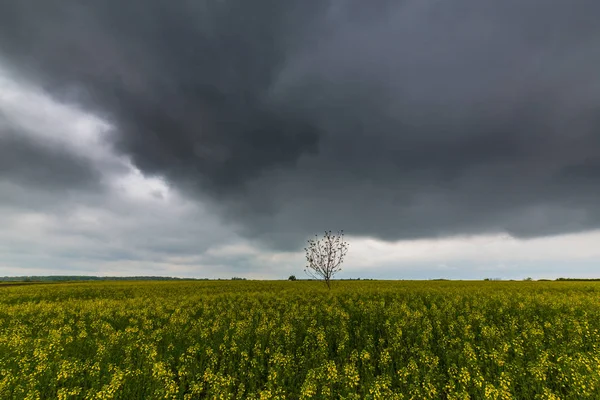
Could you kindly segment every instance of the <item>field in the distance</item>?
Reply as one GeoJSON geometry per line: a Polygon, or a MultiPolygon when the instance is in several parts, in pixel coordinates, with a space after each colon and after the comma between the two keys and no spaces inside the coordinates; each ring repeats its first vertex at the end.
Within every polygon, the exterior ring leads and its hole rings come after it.
{"type": "Polygon", "coordinates": [[[372,281],[334,282],[330,292],[319,282],[210,281],[206,282],[104,282],[0,286],[0,399],[197,399],[201,398],[238,399],[300,398],[391,399],[600,399],[600,282],[400,282],[372,281]]]}

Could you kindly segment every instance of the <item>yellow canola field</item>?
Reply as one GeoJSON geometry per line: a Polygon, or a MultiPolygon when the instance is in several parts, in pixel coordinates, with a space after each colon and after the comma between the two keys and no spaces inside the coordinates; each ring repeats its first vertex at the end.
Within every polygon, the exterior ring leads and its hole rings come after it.
{"type": "Polygon", "coordinates": [[[180,282],[99,282],[0,286],[0,399],[403,399],[600,399],[600,282],[478,282],[336,281],[329,292],[321,282],[294,281],[188,281],[180,282]]]}

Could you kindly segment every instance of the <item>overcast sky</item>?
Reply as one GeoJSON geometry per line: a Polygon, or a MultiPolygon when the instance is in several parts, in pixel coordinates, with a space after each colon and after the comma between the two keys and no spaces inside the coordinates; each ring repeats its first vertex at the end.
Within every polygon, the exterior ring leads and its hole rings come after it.
{"type": "Polygon", "coordinates": [[[155,0],[84,2],[77,0],[21,0],[0,2],[0,275],[94,274],[277,279],[303,275],[305,241],[318,232],[343,229],[351,246],[341,277],[401,279],[459,278],[600,277],[600,28],[598,0],[384,0],[370,3],[360,0],[202,0],[170,2],[155,0]]]}

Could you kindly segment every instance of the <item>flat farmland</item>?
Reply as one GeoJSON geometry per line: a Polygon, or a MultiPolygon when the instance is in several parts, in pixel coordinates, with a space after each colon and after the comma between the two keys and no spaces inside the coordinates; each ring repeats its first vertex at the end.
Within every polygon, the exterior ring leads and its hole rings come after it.
{"type": "Polygon", "coordinates": [[[600,399],[600,282],[334,281],[330,292],[321,282],[299,281],[219,281],[133,282],[96,282],[0,286],[0,399],[423,399],[600,399]]]}

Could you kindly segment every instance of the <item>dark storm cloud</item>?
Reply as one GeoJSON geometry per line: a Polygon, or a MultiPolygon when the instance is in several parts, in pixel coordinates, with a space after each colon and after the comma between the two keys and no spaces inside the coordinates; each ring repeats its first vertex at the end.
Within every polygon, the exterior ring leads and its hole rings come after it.
{"type": "Polygon", "coordinates": [[[308,233],[341,227],[353,234],[391,239],[505,231],[518,236],[534,236],[599,228],[600,130],[600,4],[596,1],[488,0],[367,2],[334,0],[328,1],[108,1],[100,2],[24,0],[0,3],[0,58],[59,98],[77,102],[108,118],[119,132],[115,145],[147,173],[163,175],[188,190],[218,202],[224,215],[242,224],[246,234],[280,246],[291,246],[308,233]]]}
{"type": "Polygon", "coordinates": [[[264,0],[259,7],[247,2],[183,2],[177,7],[168,6],[164,1],[143,1],[127,2],[110,1],[94,7],[77,2],[21,2],[2,6],[1,48],[8,60],[36,77],[47,89],[65,100],[91,102],[110,119],[115,119],[122,133],[118,146],[131,154],[137,165],[147,172],[183,176],[192,174],[214,190],[234,188],[271,165],[290,165],[302,152],[315,150],[318,138],[316,128],[294,116],[267,103],[266,92],[285,56],[286,43],[294,39],[283,34],[285,25],[296,25],[302,17],[302,9],[296,10],[292,3],[264,0]]]}

